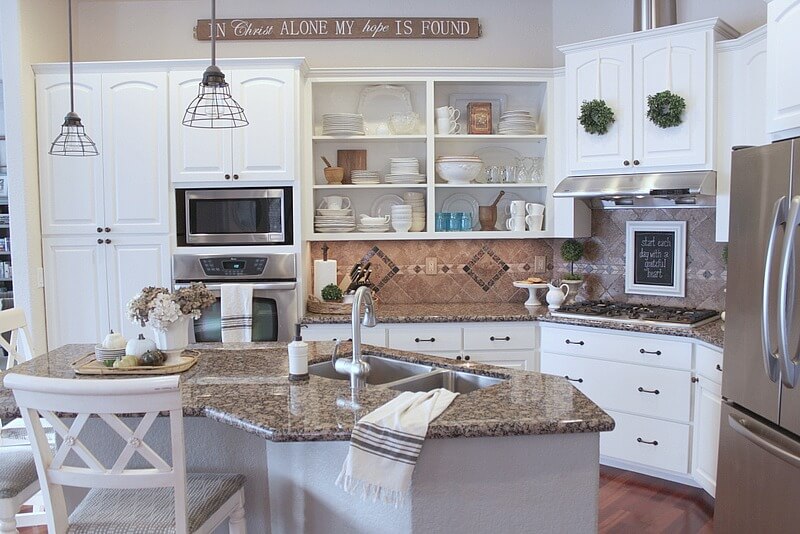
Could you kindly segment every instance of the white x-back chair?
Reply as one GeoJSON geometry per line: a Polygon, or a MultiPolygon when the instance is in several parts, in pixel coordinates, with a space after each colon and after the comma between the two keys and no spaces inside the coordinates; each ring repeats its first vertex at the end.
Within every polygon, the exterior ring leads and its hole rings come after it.
{"type": "Polygon", "coordinates": [[[182,410],[178,376],[172,376],[119,380],[79,380],[38,377],[9,373],[4,380],[5,386],[12,389],[33,444],[36,467],[47,511],[47,521],[50,534],[85,533],[209,533],[228,519],[230,533],[245,534],[243,476],[234,474],[186,474],[182,410]],[[84,442],[79,434],[93,414],[97,416],[126,443],[113,465],[105,466],[95,454],[98,444],[84,442]],[[146,434],[160,412],[168,412],[171,443],[171,465],[146,443],[146,434]],[[63,486],[92,488],[71,514],[67,513],[63,486]],[[54,453],[48,444],[40,418],[50,423],[61,439],[61,444],[54,453]],[[137,427],[132,429],[117,415],[145,413],[137,427]],[[149,465],[145,467],[127,467],[136,453],[149,465]],[[73,424],[69,425],[56,412],[74,414],[73,424]]]}
{"type": "Polygon", "coordinates": [[[0,345],[7,353],[6,369],[10,369],[17,364],[27,361],[33,357],[32,339],[28,329],[25,316],[22,310],[15,308],[12,308],[0,311],[0,334],[5,334],[10,334],[10,339],[6,340],[2,335],[0,335],[0,345]]]}

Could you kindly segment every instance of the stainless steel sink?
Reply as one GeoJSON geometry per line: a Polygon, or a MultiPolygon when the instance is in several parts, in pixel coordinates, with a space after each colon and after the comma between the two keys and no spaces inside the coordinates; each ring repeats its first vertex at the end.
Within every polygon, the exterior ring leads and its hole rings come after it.
{"type": "MultiPolygon", "coordinates": [[[[370,365],[370,371],[366,380],[367,384],[375,385],[384,384],[431,372],[433,368],[426,365],[396,360],[368,354],[363,354],[361,358],[370,365]]],[[[340,380],[349,380],[349,375],[338,373],[334,368],[330,361],[309,365],[309,373],[321,377],[340,380]]]]}
{"type": "Polygon", "coordinates": [[[458,371],[446,370],[439,370],[428,374],[404,380],[386,386],[390,389],[415,392],[428,391],[439,388],[443,388],[453,392],[464,394],[502,383],[506,379],[491,377],[458,371]]]}

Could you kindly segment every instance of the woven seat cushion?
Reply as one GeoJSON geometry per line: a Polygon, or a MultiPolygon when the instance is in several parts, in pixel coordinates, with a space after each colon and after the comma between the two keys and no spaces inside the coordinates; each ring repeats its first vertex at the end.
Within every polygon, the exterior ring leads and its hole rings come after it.
{"type": "MultiPolygon", "coordinates": [[[[174,495],[172,488],[149,488],[147,489],[92,489],[70,516],[68,534],[140,534],[175,533],[174,495]]],[[[246,477],[236,474],[188,474],[187,479],[187,502],[189,531],[194,532],[207,520],[232,496],[243,486],[246,477]]]]}
{"type": "Polygon", "coordinates": [[[13,498],[37,480],[37,474],[33,455],[31,450],[21,450],[15,447],[0,448],[0,499],[13,498]]]}

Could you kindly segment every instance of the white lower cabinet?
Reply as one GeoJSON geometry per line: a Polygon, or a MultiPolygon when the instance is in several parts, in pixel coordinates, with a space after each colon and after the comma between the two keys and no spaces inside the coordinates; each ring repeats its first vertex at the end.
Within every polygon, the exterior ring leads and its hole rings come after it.
{"type": "Polygon", "coordinates": [[[715,496],[720,424],[722,399],[721,394],[722,366],[723,360],[721,351],[698,345],[696,349],[697,369],[694,387],[694,405],[693,418],[694,428],[691,469],[694,480],[712,496],[715,496]]]}
{"type": "Polygon", "coordinates": [[[492,365],[525,371],[532,371],[536,369],[536,350],[530,350],[489,351],[465,351],[463,357],[465,360],[479,363],[492,365]],[[470,360],[466,360],[467,356],[470,360]]]}
{"type": "Polygon", "coordinates": [[[689,465],[690,425],[624,413],[611,410],[606,410],[615,421],[615,431],[600,434],[600,452],[603,456],[620,459],[655,468],[676,473],[687,474],[689,465]]]}
{"type": "MultiPolygon", "coordinates": [[[[302,331],[302,336],[305,341],[352,341],[352,332],[351,325],[347,324],[336,324],[334,325],[310,325],[302,331]]],[[[361,331],[362,343],[380,346],[386,346],[386,329],[379,326],[371,328],[362,327],[361,331]]]]}
{"type": "Polygon", "coordinates": [[[418,352],[426,354],[437,352],[456,352],[462,350],[462,327],[457,324],[438,324],[434,325],[420,324],[405,324],[401,325],[391,325],[387,327],[388,333],[388,344],[389,348],[418,352]]]}

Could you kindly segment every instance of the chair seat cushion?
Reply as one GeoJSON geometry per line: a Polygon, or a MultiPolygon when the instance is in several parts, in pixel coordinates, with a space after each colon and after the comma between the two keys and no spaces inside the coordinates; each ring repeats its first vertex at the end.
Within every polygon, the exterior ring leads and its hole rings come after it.
{"type": "MultiPolygon", "coordinates": [[[[146,489],[92,489],[69,517],[68,534],[138,534],[175,533],[174,495],[172,488],[148,488],[146,489]]],[[[187,506],[189,531],[194,532],[201,526],[231,497],[243,486],[246,477],[236,474],[188,474],[187,479],[187,506]]]]}
{"type": "Polygon", "coordinates": [[[37,481],[37,475],[34,458],[31,450],[17,447],[5,447],[0,449],[0,499],[12,498],[16,496],[33,483],[37,481]]]}

